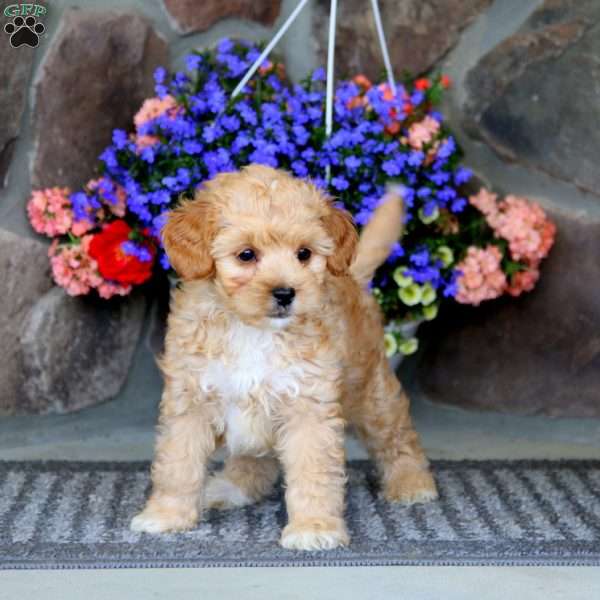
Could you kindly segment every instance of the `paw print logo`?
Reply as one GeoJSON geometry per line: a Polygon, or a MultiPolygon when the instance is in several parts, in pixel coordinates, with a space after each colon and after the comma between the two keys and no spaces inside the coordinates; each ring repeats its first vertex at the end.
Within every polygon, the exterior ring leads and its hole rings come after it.
{"type": "Polygon", "coordinates": [[[10,35],[10,43],[13,48],[17,48],[23,45],[29,46],[33,48],[37,47],[39,40],[39,36],[43,34],[45,30],[44,25],[36,20],[32,15],[25,18],[18,16],[4,26],[4,32],[10,35]]]}

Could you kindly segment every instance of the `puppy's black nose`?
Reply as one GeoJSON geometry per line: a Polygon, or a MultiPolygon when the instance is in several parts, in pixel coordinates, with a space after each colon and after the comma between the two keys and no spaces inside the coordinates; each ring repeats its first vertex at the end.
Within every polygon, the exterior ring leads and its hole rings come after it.
{"type": "Polygon", "coordinates": [[[272,289],[272,294],[276,301],[279,306],[285,307],[291,304],[295,296],[295,289],[287,287],[288,288],[281,287],[272,289]]]}

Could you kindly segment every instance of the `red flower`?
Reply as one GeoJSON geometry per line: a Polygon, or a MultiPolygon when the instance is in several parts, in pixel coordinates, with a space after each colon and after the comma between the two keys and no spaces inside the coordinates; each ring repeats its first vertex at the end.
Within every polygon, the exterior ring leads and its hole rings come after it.
{"type": "Polygon", "coordinates": [[[151,260],[142,260],[133,254],[124,252],[123,243],[129,241],[132,228],[123,220],[115,220],[104,227],[101,232],[93,236],[89,246],[89,255],[96,260],[100,274],[105,279],[125,285],[140,284],[149,279],[152,273],[152,269],[156,252],[155,246],[146,240],[137,243],[142,247],[146,249],[151,256],[151,260]]]}
{"type": "Polygon", "coordinates": [[[414,85],[415,89],[419,90],[424,91],[430,88],[432,86],[431,85],[430,81],[426,78],[420,78],[415,81],[414,85]]]}
{"type": "Polygon", "coordinates": [[[440,79],[440,81],[441,85],[445,88],[449,88],[451,86],[452,82],[451,78],[447,75],[442,75],[440,79]]]}

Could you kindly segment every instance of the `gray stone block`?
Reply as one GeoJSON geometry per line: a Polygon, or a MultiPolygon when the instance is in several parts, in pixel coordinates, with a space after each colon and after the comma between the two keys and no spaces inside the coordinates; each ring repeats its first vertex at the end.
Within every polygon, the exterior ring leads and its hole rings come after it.
{"type": "Polygon", "coordinates": [[[22,401],[18,407],[18,412],[39,413],[67,413],[98,404],[114,397],[124,384],[138,343],[145,312],[145,300],[139,295],[107,301],[93,298],[75,298],[67,296],[63,290],[55,287],[35,303],[24,320],[21,337],[24,378],[22,401]]]}
{"type": "Polygon", "coordinates": [[[225,18],[231,18],[246,19],[258,22],[265,25],[272,25],[280,14],[281,0],[203,0],[199,2],[195,0],[163,0],[165,8],[171,17],[180,33],[187,33],[205,31],[219,21],[225,18]]]}
{"type": "Polygon", "coordinates": [[[21,122],[27,100],[27,92],[34,55],[34,49],[26,45],[14,48],[10,45],[9,36],[2,31],[0,37],[0,188],[3,187],[14,149],[14,145],[20,132],[21,122]]]}
{"type": "MultiPolygon", "coordinates": [[[[420,74],[430,70],[457,42],[461,31],[478,15],[491,4],[491,0],[404,0],[400,2],[393,0],[380,0],[379,4],[392,62],[398,78],[406,69],[414,74],[420,74]]],[[[380,80],[384,67],[369,0],[345,0],[339,3],[336,40],[336,75],[340,78],[352,77],[362,72],[373,80],[380,80]]],[[[330,0],[317,0],[314,11],[314,24],[316,48],[320,64],[326,64],[330,0]]]]}
{"type": "Polygon", "coordinates": [[[32,171],[32,187],[59,185],[78,187],[94,176],[98,154],[111,142],[112,130],[116,128],[132,129],[134,115],[146,98],[153,95],[153,72],[156,66],[168,64],[168,49],[166,43],[154,30],[147,19],[134,12],[122,12],[111,10],[67,9],[62,18],[61,26],[45,58],[35,89],[34,129],[35,135],[35,153],[32,171]]]}
{"type": "Polygon", "coordinates": [[[471,135],[484,140],[501,156],[541,170],[596,194],[600,188],[600,170],[597,165],[600,152],[600,92],[600,3],[595,0],[546,0],[516,33],[497,46],[481,59],[466,77],[467,103],[465,109],[465,125],[471,135]]]}
{"type": "Polygon", "coordinates": [[[19,236],[0,228],[0,295],[2,306],[0,313],[0,414],[12,414],[18,411],[24,380],[22,358],[20,351],[21,329],[31,308],[52,286],[50,276],[46,245],[39,241],[19,236]]]}

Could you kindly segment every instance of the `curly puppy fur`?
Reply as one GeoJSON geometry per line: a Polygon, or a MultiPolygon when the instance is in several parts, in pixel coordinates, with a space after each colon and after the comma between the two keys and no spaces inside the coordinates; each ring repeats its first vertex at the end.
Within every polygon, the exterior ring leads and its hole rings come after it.
{"type": "Polygon", "coordinates": [[[283,466],[289,522],[280,537],[283,547],[308,550],[333,548],[350,542],[343,517],[345,480],[344,427],[352,422],[378,466],[386,499],[409,503],[435,499],[436,487],[409,415],[409,402],[384,355],[381,313],[365,286],[400,234],[402,200],[390,193],[359,240],[350,215],[336,207],[311,184],[267,167],[253,165],[237,173],[220,174],[170,215],[162,234],[166,251],[183,284],[173,293],[164,355],[160,362],[165,381],[152,474],[153,491],[144,510],[130,524],[136,531],[157,532],[189,529],[197,523],[202,507],[236,507],[255,502],[268,493],[278,476],[279,463],[283,466]],[[219,445],[225,445],[229,456],[222,471],[206,480],[207,461],[219,445]],[[276,288],[294,289],[293,301],[282,304],[273,295],[276,288]]]}

